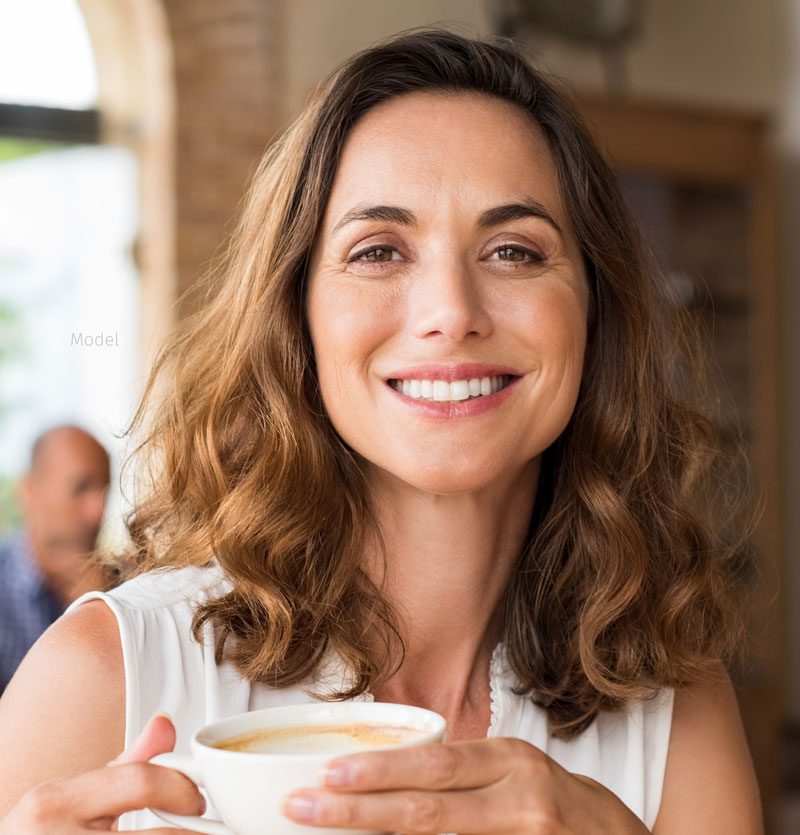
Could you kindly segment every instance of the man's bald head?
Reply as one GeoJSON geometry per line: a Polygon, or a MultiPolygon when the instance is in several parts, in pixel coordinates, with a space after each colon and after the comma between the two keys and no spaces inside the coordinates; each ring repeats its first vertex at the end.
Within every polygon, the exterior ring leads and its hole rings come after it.
{"type": "Polygon", "coordinates": [[[48,450],[59,445],[71,445],[78,448],[82,448],[88,452],[89,450],[108,461],[108,455],[104,448],[90,433],[75,425],[65,424],[52,427],[44,431],[34,440],[31,450],[30,470],[32,471],[46,461],[48,450]]]}
{"type": "Polygon", "coordinates": [[[32,446],[30,470],[23,480],[21,492],[27,524],[38,540],[50,546],[89,551],[94,548],[104,512],[106,493],[110,478],[108,454],[101,444],[88,432],[77,426],[65,424],[50,428],[39,435],[32,446]]]}

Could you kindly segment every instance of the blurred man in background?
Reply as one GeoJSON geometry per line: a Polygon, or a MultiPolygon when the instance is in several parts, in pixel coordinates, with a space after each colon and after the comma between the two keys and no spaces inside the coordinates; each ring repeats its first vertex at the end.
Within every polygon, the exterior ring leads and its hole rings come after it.
{"type": "Polygon", "coordinates": [[[22,480],[19,493],[24,517],[24,526],[0,542],[0,693],[4,690],[21,660],[42,632],[61,615],[70,602],[88,590],[108,588],[108,578],[105,570],[92,559],[104,512],[109,480],[109,455],[93,436],[76,426],[62,425],[44,431],[33,444],[29,471],[22,480]]]}

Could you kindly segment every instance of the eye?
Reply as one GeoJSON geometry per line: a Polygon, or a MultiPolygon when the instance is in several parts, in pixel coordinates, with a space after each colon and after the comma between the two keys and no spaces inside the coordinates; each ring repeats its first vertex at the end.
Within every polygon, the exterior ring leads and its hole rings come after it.
{"type": "Polygon", "coordinates": [[[542,263],[546,260],[541,254],[519,246],[507,244],[494,250],[492,256],[497,255],[498,259],[490,258],[490,260],[497,260],[506,261],[514,263],[531,263],[535,264],[542,263]]]}
{"type": "Polygon", "coordinates": [[[381,245],[377,245],[368,248],[357,253],[348,259],[348,263],[358,262],[377,263],[385,263],[394,260],[400,260],[398,250],[393,247],[381,245]]]}
{"type": "Polygon", "coordinates": [[[90,486],[90,482],[86,479],[82,479],[73,485],[73,494],[77,496],[85,493],[89,490],[90,486]]]}

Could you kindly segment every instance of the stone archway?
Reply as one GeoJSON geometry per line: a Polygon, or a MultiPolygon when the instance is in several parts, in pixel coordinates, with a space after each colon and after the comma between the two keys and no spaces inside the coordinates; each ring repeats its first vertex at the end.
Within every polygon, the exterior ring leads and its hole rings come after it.
{"type": "Polygon", "coordinates": [[[98,74],[98,108],[101,114],[101,132],[104,142],[125,146],[135,153],[139,164],[139,232],[134,256],[140,274],[140,351],[139,366],[142,376],[146,373],[159,346],[175,322],[174,303],[177,295],[175,239],[176,235],[174,133],[175,102],[171,48],[166,20],[161,0],[78,0],[92,45],[98,74]]]}
{"type": "Polygon", "coordinates": [[[105,141],[125,144],[137,153],[141,167],[141,232],[136,255],[142,282],[141,368],[144,374],[171,326],[197,304],[193,289],[229,227],[255,164],[280,125],[284,97],[281,2],[271,0],[141,0],[79,0],[93,47],[99,75],[99,103],[105,141]]]}

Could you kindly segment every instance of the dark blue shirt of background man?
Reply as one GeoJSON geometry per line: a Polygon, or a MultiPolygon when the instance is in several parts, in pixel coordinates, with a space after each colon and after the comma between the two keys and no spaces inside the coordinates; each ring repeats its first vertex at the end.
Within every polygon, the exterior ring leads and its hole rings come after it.
{"type": "Polygon", "coordinates": [[[0,694],[5,689],[23,658],[38,638],[72,601],[88,590],[108,588],[108,572],[93,559],[104,512],[109,479],[109,457],[105,450],[91,434],[76,426],[60,425],[43,432],[33,444],[30,467],[18,486],[25,526],[0,542],[0,694]]]}
{"type": "Polygon", "coordinates": [[[64,611],[64,605],[47,586],[32,554],[26,532],[19,529],[0,543],[0,692],[4,689],[28,651],[38,638],[64,611]]]}

